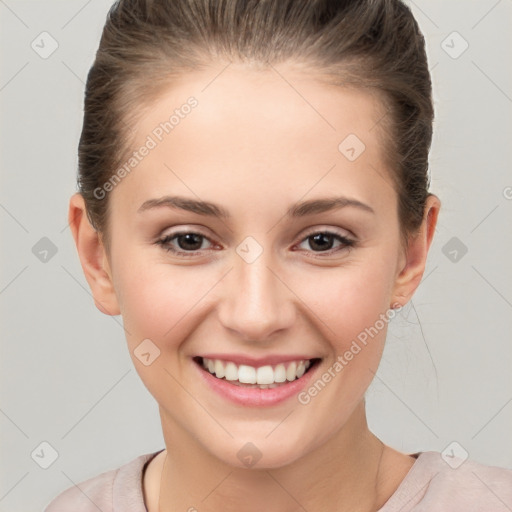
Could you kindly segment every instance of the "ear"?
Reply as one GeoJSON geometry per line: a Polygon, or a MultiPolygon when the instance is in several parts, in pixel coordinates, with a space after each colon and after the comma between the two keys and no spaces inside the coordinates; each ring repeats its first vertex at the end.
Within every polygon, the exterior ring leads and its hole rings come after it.
{"type": "Polygon", "coordinates": [[[433,238],[441,204],[437,196],[431,194],[427,197],[422,224],[417,232],[409,237],[407,252],[403,254],[398,274],[396,278],[391,304],[399,304],[403,306],[409,301],[420,283],[425,269],[428,252],[433,238]]]}
{"type": "Polygon", "coordinates": [[[69,205],[68,220],[77,249],[83,271],[91,290],[96,307],[103,313],[111,316],[121,314],[114,288],[107,256],[99,234],[90,223],[86,212],[85,203],[82,195],[78,193],[71,197],[69,205]]]}

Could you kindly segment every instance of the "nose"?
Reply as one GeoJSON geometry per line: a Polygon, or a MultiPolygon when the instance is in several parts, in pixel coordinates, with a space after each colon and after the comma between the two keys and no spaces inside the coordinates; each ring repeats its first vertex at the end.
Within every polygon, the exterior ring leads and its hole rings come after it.
{"type": "Polygon", "coordinates": [[[272,337],[274,333],[283,332],[292,326],[296,318],[296,310],[294,303],[296,297],[287,285],[286,280],[272,258],[270,252],[264,250],[256,260],[249,263],[237,254],[234,255],[234,267],[223,282],[222,299],[218,308],[218,316],[222,325],[238,338],[249,341],[265,341],[272,337]]]}

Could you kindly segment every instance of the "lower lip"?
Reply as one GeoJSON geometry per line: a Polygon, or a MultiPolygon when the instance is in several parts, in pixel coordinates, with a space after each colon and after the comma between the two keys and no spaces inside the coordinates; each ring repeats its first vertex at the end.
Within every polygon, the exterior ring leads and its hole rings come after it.
{"type": "Polygon", "coordinates": [[[251,407],[266,407],[276,405],[300,393],[307,385],[316,371],[318,366],[318,362],[313,365],[303,376],[278,387],[265,389],[244,387],[235,385],[224,379],[219,379],[203,368],[197,362],[193,361],[194,366],[197,368],[201,376],[209,387],[218,394],[236,404],[251,407]]]}

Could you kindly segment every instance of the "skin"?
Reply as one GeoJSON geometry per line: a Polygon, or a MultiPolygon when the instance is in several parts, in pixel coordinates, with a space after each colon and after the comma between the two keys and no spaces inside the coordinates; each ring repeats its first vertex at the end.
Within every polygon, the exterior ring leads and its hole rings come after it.
{"type": "MultiPolygon", "coordinates": [[[[191,357],[208,352],[243,353],[254,355],[303,353],[323,358],[316,374],[320,377],[366,328],[370,326],[395,303],[407,304],[421,280],[441,205],[437,196],[429,196],[420,230],[410,237],[407,252],[401,248],[397,202],[376,124],[385,112],[377,97],[365,91],[329,86],[289,65],[264,70],[234,63],[222,72],[224,65],[189,74],[163,92],[143,114],[135,126],[134,148],[141,146],[155,127],[192,95],[200,102],[111,193],[111,253],[106,253],[100,237],[87,220],[83,198],[77,193],[70,200],[69,219],[81,263],[97,307],[106,314],[123,316],[128,347],[137,372],[158,403],[166,450],[151,461],[144,475],[144,496],[150,512],[161,510],[244,511],[366,511],[377,510],[389,499],[416,460],[385,445],[368,429],[364,395],[377,370],[385,343],[387,324],[307,406],[293,398],[273,407],[259,408],[237,406],[212,392],[199,379],[191,357]],[[214,202],[231,212],[231,218],[222,220],[167,207],[137,213],[144,201],[170,194],[214,202]],[[374,214],[351,206],[289,220],[284,213],[294,202],[335,196],[344,195],[370,205],[374,214]],[[167,252],[155,240],[180,229],[204,235],[199,253],[187,258],[167,252]],[[332,248],[318,248],[308,235],[327,230],[357,241],[350,249],[334,239],[332,248]],[[356,134],[365,144],[366,150],[352,163],[337,148],[348,134],[356,134]],[[160,348],[160,356],[147,367],[136,358],[133,351],[147,337],[160,348]],[[264,252],[250,264],[236,253],[236,248],[246,237],[252,235],[264,252]],[[263,455],[256,465],[248,469],[236,455],[249,440],[263,455]]],[[[170,243],[176,250],[187,251],[186,240],[175,239],[170,243]]]]}

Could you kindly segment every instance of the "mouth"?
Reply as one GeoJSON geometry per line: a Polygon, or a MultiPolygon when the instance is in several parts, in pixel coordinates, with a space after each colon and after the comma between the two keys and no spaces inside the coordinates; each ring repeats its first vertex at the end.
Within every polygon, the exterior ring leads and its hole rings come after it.
{"type": "Polygon", "coordinates": [[[320,364],[321,358],[303,359],[256,367],[242,364],[235,364],[234,362],[220,359],[211,359],[199,356],[193,357],[194,363],[203,371],[217,379],[232,385],[247,388],[272,389],[289,385],[293,382],[301,379],[320,364]]]}

